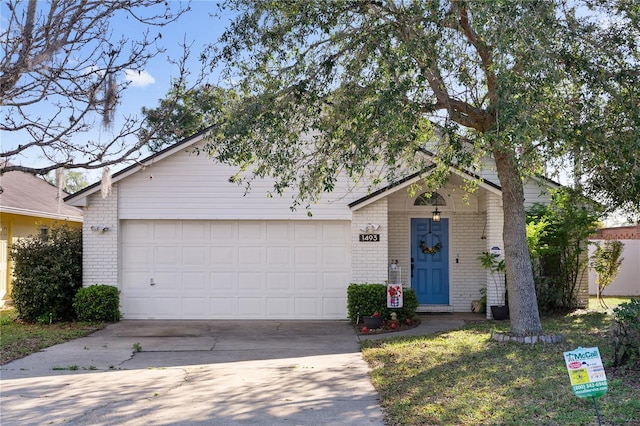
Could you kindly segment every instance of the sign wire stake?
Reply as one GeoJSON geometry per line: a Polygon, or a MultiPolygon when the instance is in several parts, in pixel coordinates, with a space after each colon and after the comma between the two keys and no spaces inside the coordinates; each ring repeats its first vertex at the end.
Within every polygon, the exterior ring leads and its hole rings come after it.
{"type": "Polygon", "coordinates": [[[600,415],[597,404],[595,396],[592,396],[594,407],[596,414],[598,422],[598,425],[601,426],[601,420],[600,415]]]}

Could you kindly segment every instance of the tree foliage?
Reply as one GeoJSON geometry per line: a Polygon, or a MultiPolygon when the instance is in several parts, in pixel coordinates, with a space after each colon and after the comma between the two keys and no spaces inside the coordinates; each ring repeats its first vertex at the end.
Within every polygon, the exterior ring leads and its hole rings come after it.
{"type": "MultiPolygon", "coordinates": [[[[5,143],[0,151],[0,172],[19,170],[43,175],[58,168],[77,168],[94,169],[118,163],[128,159],[147,143],[146,138],[137,141],[133,138],[144,125],[137,117],[126,117],[118,129],[113,128],[115,110],[128,83],[124,81],[125,73],[142,73],[149,60],[162,52],[157,43],[162,36],[161,31],[151,30],[176,20],[185,10],[182,4],[160,0],[147,0],[132,2],[127,0],[57,1],[44,2],[11,0],[2,4],[3,23],[0,32],[0,104],[2,108],[0,131],[22,139],[22,143],[10,146],[5,143]],[[118,16],[128,19],[132,24],[143,23],[148,29],[137,38],[118,37],[111,21],[118,16]],[[23,166],[10,159],[26,154],[39,155],[49,163],[42,167],[23,166]],[[110,129],[112,135],[98,140],[78,137],[101,124],[110,129]]],[[[186,70],[180,67],[180,78],[185,78],[186,70]]],[[[151,135],[156,131],[152,129],[146,133],[151,135]]]]}
{"type": "Polygon", "coordinates": [[[601,297],[605,288],[613,282],[619,273],[619,269],[624,258],[621,257],[625,244],[617,240],[608,240],[602,245],[598,242],[591,258],[591,266],[596,273],[596,283],[598,291],[597,293],[600,303],[603,307],[607,308],[606,304],[601,297]]]}
{"type": "Polygon", "coordinates": [[[151,129],[156,129],[155,134],[144,128],[140,135],[142,140],[147,140],[151,150],[157,152],[167,145],[177,142],[224,121],[226,112],[237,99],[233,92],[216,86],[209,85],[187,88],[185,84],[175,83],[165,99],[159,100],[159,105],[155,108],[143,108],[142,112],[146,117],[151,129]]]}
{"type": "Polygon", "coordinates": [[[596,230],[600,213],[596,205],[572,190],[565,189],[554,192],[551,202],[547,205],[535,204],[528,212],[527,229],[539,307],[544,311],[569,310],[577,307],[579,286],[585,283],[589,265],[587,251],[588,238],[596,230]]]}
{"type": "MultiPolygon", "coordinates": [[[[212,133],[206,150],[217,159],[253,171],[255,176],[275,176],[274,192],[283,193],[293,186],[298,190],[295,206],[315,199],[324,191],[331,191],[340,172],[356,180],[384,169],[390,180],[403,173],[424,169],[424,157],[417,152],[428,144],[436,152],[436,167],[428,178],[437,186],[451,165],[473,169],[481,168],[489,157],[495,165],[503,191],[505,253],[512,332],[521,334],[541,331],[526,236],[523,177],[541,172],[549,161],[582,155],[585,165],[598,163],[589,149],[591,143],[605,144],[601,137],[614,135],[633,152],[636,109],[625,110],[625,102],[635,100],[631,76],[638,76],[637,49],[637,6],[623,2],[589,0],[570,2],[561,0],[509,1],[282,1],[228,0],[222,3],[222,12],[237,16],[216,44],[205,53],[213,64],[226,64],[224,79],[232,81],[243,102],[233,106],[212,133]],[[580,127],[589,128],[597,122],[603,130],[589,138],[581,137],[580,127]],[[583,109],[597,99],[602,108],[583,109]],[[616,111],[625,113],[616,121],[616,111]],[[615,133],[621,126],[629,131],[615,133]]],[[[584,177],[597,176],[598,170],[585,168],[584,177]]],[[[597,155],[613,159],[610,148],[597,155]]]]}

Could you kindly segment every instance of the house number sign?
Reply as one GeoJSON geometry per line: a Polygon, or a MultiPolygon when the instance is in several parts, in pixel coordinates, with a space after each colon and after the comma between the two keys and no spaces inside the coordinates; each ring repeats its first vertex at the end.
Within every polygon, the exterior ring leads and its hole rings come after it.
{"type": "Polygon", "coordinates": [[[359,234],[359,241],[362,242],[380,242],[380,235],[378,234],[359,234]]]}

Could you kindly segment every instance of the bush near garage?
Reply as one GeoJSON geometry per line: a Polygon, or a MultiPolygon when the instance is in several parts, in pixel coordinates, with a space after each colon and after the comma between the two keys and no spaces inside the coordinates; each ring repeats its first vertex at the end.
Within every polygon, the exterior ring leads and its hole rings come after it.
{"type": "Polygon", "coordinates": [[[75,319],[75,313],[72,304],[73,298],[76,292],[82,285],[82,233],[81,229],[65,226],[50,228],[48,235],[37,235],[14,242],[11,247],[11,258],[14,263],[14,276],[11,294],[19,319],[28,322],[39,322],[44,323],[66,321],[75,319]]]}
{"type": "Polygon", "coordinates": [[[119,290],[115,286],[101,284],[97,284],[84,288],[80,288],[75,295],[73,302],[73,306],[78,320],[86,322],[117,322],[121,318],[119,294],[119,290]]]}
{"type": "Polygon", "coordinates": [[[628,302],[622,303],[613,309],[611,336],[614,349],[614,366],[623,365],[634,361],[640,363],[640,298],[633,298],[628,302]]]}
{"type": "Polygon", "coordinates": [[[347,290],[347,303],[348,317],[352,323],[356,324],[363,321],[363,316],[370,316],[377,311],[385,322],[391,318],[391,312],[396,312],[399,322],[405,322],[407,318],[413,319],[418,305],[417,297],[412,289],[408,288],[403,288],[403,308],[387,308],[387,286],[383,284],[366,284],[350,284],[347,290]]]}

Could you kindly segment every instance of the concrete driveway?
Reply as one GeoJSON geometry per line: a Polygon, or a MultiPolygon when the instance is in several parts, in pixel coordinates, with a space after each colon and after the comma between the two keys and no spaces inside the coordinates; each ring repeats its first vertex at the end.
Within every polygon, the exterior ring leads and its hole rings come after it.
{"type": "Polygon", "coordinates": [[[0,423],[4,426],[53,424],[88,425],[384,425],[376,393],[368,378],[368,365],[362,360],[357,335],[347,321],[130,321],[114,324],[87,337],[61,344],[2,366],[0,423]]]}
{"type": "Polygon", "coordinates": [[[467,321],[483,320],[484,316],[476,314],[422,315],[420,326],[403,332],[358,337],[348,321],[121,321],[89,336],[55,346],[0,367],[0,422],[1,426],[50,424],[84,425],[384,425],[383,417],[375,391],[368,378],[369,369],[359,353],[359,338],[375,339],[403,335],[422,335],[459,328],[467,321]]]}

